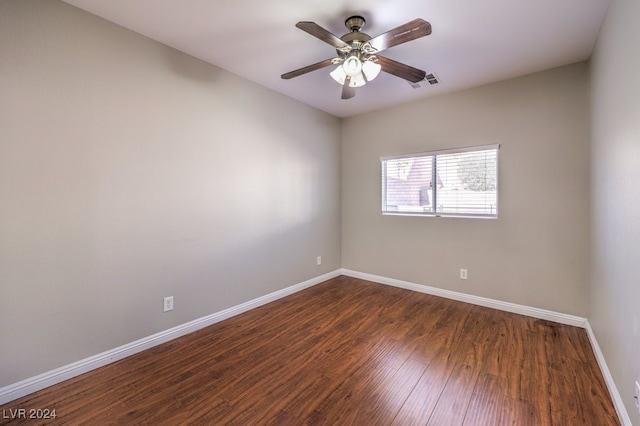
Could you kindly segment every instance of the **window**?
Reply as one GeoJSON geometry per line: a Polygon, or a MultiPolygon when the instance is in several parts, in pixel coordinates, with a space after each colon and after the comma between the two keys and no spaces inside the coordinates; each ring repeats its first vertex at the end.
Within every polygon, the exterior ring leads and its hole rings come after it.
{"type": "Polygon", "coordinates": [[[498,155],[499,145],[489,145],[467,148],[463,148],[381,158],[382,168],[382,214],[438,216],[479,217],[497,218],[498,155]]]}

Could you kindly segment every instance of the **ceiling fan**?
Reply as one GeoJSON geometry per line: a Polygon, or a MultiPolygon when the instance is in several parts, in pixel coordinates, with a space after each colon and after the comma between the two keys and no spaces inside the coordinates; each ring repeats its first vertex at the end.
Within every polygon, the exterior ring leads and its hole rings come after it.
{"type": "Polygon", "coordinates": [[[337,83],[342,85],[342,99],[349,99],[355,97],[355,89],[362,86],[376,78],[381,70],[416,84],[427,76],[424,71],[379,55],[380,52],[391,47],[429,35],[432,31],[430,23],[422,19],[415,19],[409,22],[373,38],[361,31],[367,21],[361,16],[351,16],[345,22],[346,27],[350,32],[339,38],[314,22],[301,21],[297,23],[296,27],[329,44],[336,49],[337,56],[281,75],[281,79],[290,79],[332,65],[339,65],[329,74],[337,83]]]}

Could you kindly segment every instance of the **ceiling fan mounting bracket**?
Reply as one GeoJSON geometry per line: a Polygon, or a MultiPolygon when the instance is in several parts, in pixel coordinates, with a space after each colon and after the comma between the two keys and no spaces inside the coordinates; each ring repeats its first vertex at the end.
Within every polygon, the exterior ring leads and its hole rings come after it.
{"type": "Polygon", "coordinates": [[[366,25],[366,21],[364,17],[355,15],[350,17],[345,20],[345,25],[348,30],[352,32],[361,31],[364,26],[366,25]]]}

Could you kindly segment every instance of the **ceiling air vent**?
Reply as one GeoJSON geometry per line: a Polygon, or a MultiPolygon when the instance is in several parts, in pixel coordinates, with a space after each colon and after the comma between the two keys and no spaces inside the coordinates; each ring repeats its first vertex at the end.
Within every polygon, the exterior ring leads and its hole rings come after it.
{"type": "Polygon", "coordinates": [[[424,79],[416,83],[408,82],[414,89],[416,89],[429,85],[434,85],[439,83],[440,81],[436,74],[434,73],[427,73],[424,79]]]}

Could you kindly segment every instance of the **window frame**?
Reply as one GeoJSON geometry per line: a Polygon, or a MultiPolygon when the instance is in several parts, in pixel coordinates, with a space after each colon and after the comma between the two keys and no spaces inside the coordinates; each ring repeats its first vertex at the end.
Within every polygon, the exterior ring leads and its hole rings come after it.
{"type": "Polygon", "coordinates": [[[450,217],[459,218],[490,219],[497,219],[499,210],[499,160],[500,144],[483,145],[445,149],[380,157],[381,167],[381,179],[382,183],[381,188],[381,207],[383,215],[396,216],[450,217]],[[434,185],[432,192],[433,203],[433,211],[420,212],[404,211],[396,211],[388,210],[387,201],[387,187],[388,183],[385,164],[389,160],[395,160],[409,158],[413,159],[416,158],[433,157],[432,175],[431,182],[438,182],[438,156],[461,153],[468,153],[486,151],[492,151],[493,149],[496,153],[496,200],[495,204],[496,210],[495,214],[452,213],[440,212],[437,211],[438,185],[434,185]]]}

